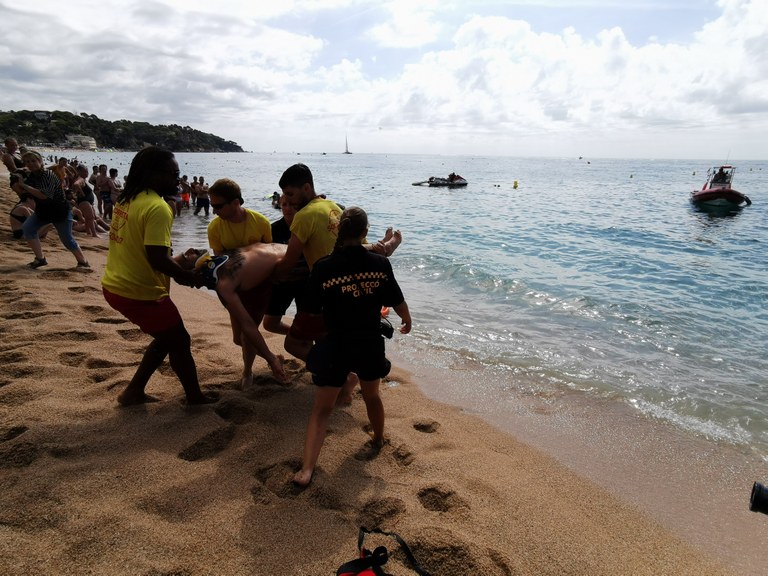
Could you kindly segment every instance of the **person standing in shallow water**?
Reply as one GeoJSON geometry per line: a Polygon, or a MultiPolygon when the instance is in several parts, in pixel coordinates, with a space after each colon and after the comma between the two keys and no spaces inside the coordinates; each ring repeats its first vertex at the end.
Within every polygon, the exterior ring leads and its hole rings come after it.
{"type": "Polygon", "coordinates": [[[328,334],[312,347],[307,357],[307,368],[313,375],[313,382],[317,387],[313,406],[308,423],[303,453],[302,468],[294,475],[293,482],[303,487],[310,483],[325,437],[328,420],[350,373],[354,372],[358,375],[367,413],[372,429],[371,449],[375,454],[384,444],[384,408],[379,392],[381,379],[389,373],[392,364],[386,359],[384,338],[381,333],[381,307],[392,307],[402,321],[400,332],[404,334],[410,333],[412,322],[410,312],[388,259],[363,247],[368,230],[367,214],[360,208],[352,207],[341,213],[336,244],[331,255],[320,259],[313,266],[307,288],[306,309],[308,314],[321,314],[328,334]]]}
{"type": "Polygon", "coordinates": [[[162,196],[175,194],[179,179],[179,168],[174,156],[170,151],[155,147],[147,147],[137,153],[131,164],[125,185],[114,208],[109,235],[109,249],[102,285],[104,297],[108,304],[153,338],[146,350],[134,376],[118,397],[118,402],[124,406],[156,400],[144,392],[150,378],[167,357],[173,370],[181,381],[188,404],[202,404],[216,401],[201,392],[191,347],[191,340],[180,315],[170,296],[170,278],[183,285],[200,287],[202,281],[191,271],[183,269],[171,256],[171,229],[175,215],[162,196]]]}

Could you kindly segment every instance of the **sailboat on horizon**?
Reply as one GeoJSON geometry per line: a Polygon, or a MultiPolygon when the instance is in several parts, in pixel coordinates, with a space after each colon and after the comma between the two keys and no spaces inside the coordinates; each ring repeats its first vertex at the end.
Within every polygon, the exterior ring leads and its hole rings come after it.
{"type": "Polygon", "coordinates": [[[343,154],[351,154],[353,153],[349,151],[348,144],[348,139],[346,135],[345,136],[345,150],[343,154]]]}

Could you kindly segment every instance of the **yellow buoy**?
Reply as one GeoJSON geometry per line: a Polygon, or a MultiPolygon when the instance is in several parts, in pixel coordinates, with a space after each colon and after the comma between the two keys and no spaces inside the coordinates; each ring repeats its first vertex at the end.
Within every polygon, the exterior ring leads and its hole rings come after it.
{"type": "Polygon", "coordinates": [[[518,181],[516,180],[514,180],[513,185],[513,189],[517,189],[518,187],[518,181]]]}

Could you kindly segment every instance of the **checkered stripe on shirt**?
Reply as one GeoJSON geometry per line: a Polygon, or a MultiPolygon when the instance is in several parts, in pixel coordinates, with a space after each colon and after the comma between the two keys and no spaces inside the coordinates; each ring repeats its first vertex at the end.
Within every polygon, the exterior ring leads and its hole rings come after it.
{"type": "Polygon", "coordinates": [[[330,279],[322,284],[322,288],[325,289],[338,285],[348,284],[355,281],[368,280],[386,280],[388,277],[387,273],[383,272],[364,272],[355,274],[342,276],[330,279]]]}

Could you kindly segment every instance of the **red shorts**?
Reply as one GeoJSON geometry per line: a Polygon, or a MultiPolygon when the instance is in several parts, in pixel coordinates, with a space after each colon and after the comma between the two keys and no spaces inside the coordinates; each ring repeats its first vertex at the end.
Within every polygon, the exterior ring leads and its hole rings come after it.
{"type": "Polygon", "coordinates": [[[153,335],[165,332],[182,323],[182,319],[175,305],[170,298],[166,297],[156,301],[149,301],[137,300],[123,297],[110,292],[102,287],[104,297],[108,304],[149,335],[153,335]]]}
{"type": "Polygon", "coordinates": [[[302,311],[298,311],[292,323],[289,334],[293,339],[308,341],[318,339],[326,334],[326,330],[323,316],[319,314],[312,314],[302,311]]]}

